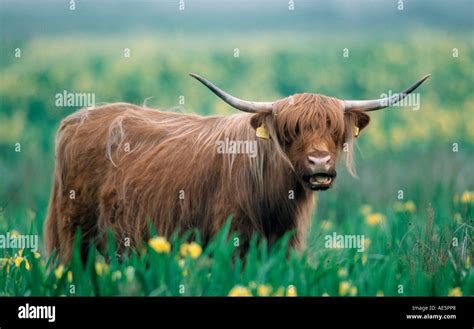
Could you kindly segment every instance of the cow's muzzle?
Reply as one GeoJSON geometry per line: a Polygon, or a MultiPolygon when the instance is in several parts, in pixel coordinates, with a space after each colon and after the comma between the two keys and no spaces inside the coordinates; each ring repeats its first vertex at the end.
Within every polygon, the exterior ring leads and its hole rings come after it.
{"type": "Polygon", "coordinates": [[[305,176],[304,180],[310,189],[316,191],[322,190],[326,190],[330,188],[334,182],[337,175],[335,171],[332,171],[328,172],[320,172],[305,176]]]}

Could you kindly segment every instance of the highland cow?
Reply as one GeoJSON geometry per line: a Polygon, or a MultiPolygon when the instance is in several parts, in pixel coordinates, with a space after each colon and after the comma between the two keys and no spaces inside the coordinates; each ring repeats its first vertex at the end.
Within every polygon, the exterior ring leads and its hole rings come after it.
{"type": "Polygon", "coordinates": [[[100,249],[104,249],[108,230],[113,233],[120,252],[124,251],[126,238],[135,246],[149,237],[148,223],[152,223],[158,234],[168,237],[174,232],[180,233],[197,228],[205,242],[222,228],[227,218],[232,215],[232,230],[238,232],[243,241],[248,241],[255,233],[272,243],[291,230],[290,246],[301,248],[309,226],[314,202],[314,191],[325,190],[332,186],[336,177],[336,161],[343,149],[348,169],[353,174],[352,146],[358,133],[366,127],[370,118],[366,112],[387,107],[401,100],[418,87],[429,76],[425,77],[406,90],[386,98],[366,101],[345,101],[317,94],[298,94],[273,102],[249,102],[233,97],[205,79],[191,74],[231,106],[245,112],[228,116],[203,116],[159,111],[124,103],[116,103],[94,108],[84,108],[62,120],[56,139],[56,165],[48,213],[45,225],[46,249],[49,254],[56,250],[61,262],[70,261],[76,232],[80,228],[82,253],[85,257],[91,243],[100,249]],[[244,141],[255,144],[256,153],[217,152],[218,144],[223,141],[244,141]]]}

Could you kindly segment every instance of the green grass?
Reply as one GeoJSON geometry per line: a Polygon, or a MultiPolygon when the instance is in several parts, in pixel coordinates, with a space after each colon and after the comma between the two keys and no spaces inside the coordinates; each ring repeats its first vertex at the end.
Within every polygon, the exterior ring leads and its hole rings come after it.
{"type": "MultiPolygon", "coordinates": [[[[238,234],[229,232],[227,224],[201,252],[198,239],[193,255],[183,250],[183,244],[187,244],[186,237],[172,237],[170,242],[160,238],[156,244],[150,243],[117,262],[112,242],[107,253],[108,262],[92,248],[88,260],[83,264],[77,247],[70,265],[65,266],[50,263],[39,255],[26,250],[20,255],[2,258],[3,265],[0,274],[0,295],[42,296],[114,296],[118,295],[147,296],[216,296],[232,294],[241,295],[356,296],[442,296],[453,294],[474,295],[474,271],[471,266],[472,252],[472,228],[465,218],[472,218],[474,193],[470,192],[463,195],[452,207],[456,217],[442,219],[434,213],[432,208],[417,211],[411,202],[395,204],[394,210],[387,214],[374,213],[371,207],[365,206],[354,217],[355,222],[351,225],[338,225],[326,220],[320,228],[314,228],[312,245],[302,252],[289,251],[286,244],[289,234],[271,248],[256,238],[251,241],[248,253],[242,258],[238,257],[239,247],[235,244],[238,234]],[[366,239],[364,252],[359,252],[355,249],[327,249],[323,237],[336,231],[340,234],[364,233],[366,239]]],[[[5,250],[3,256],[15,254],[15,250],[5,250]]]]}

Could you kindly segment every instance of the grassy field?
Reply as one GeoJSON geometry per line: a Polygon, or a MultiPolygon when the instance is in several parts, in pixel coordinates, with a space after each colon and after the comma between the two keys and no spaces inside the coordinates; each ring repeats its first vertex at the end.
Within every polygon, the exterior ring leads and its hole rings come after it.
{"type": "Polygon", "coordinates": [[[243,260],[235,257],[237,251],[225,230],[202,250],[200,243],[188,245],[181,236],[167,241],[157,237],[146,243],[140,255],[131,255],[119,263],[112,258],[106,263],[102,255],[92,254],[84,268],[76,256],[68,267],[50,266],[41,249],[38,253],[0,248],[0,296],[60,295],[150,295],[154,296],[189,295],[353,296],[474,295],[473,244],[474,164],[474,103],[473,82],[474,48],[461,37],[439,34],[432,37],[416,35],[402,41],[340,39],[327,37],[268,35],[264,40],[234,36],[216,44],[211,37],[157,36],[92,38],[83,36],[39,37],[21,43],[21,59],[6,52],[0,53],[0,107],[0,233],[38,234],[42,246],[42,226],[47,208],[54,161],[54,135],[60,120],[77,108],[59,108],[54,105],[54,95],[64,90],[96,93],[96,103],[124,101],[156,107],[205,114],[227,114],[235,112],[186,75],[191,70],[209,78],[239,97],[258,100],[269,100],[299,92],[313,92],[344,98],[374,98],[390,90],[399,91],[429,72],[433,76],[420,88],[421,108],[417,111],[406,108],[394,108],[372,114],[372,123],[359,139],[356,160],[359,178],[350,177],[341,164],[335,188],[320,194],[306,248],[302,253],[286,253],[285,240],[270,250],[256,240],[243,260]],[[325,248],[324,237],[332,233],[365,235],[366,241],[364,253],[351,249],[325,248]],[[123,49],[131,48],[131,58],[124,58],[123,49]],[[341,56],[344,48],[351,49],[349,58],[341,56]],[[453,57],[453,48],[459,48],[459,57],[453,57]],[[239,57],[234,57],[235,48],[239,48],[239,57]],[[184,96],[185,104],[179,104],[180,96],[184,96]]]}

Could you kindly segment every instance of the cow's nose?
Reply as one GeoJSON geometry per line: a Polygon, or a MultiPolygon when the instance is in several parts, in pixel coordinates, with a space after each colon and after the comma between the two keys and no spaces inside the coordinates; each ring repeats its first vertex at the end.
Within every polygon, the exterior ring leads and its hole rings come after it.
{"type": "Polygon", "coordinates": [[[329,163],[331,159],[331,156],[329,155],[321,157],[309,156],[308,155],[307,159],[310,166],[313,170],[328,170],[329,168],[329,163]]]}

